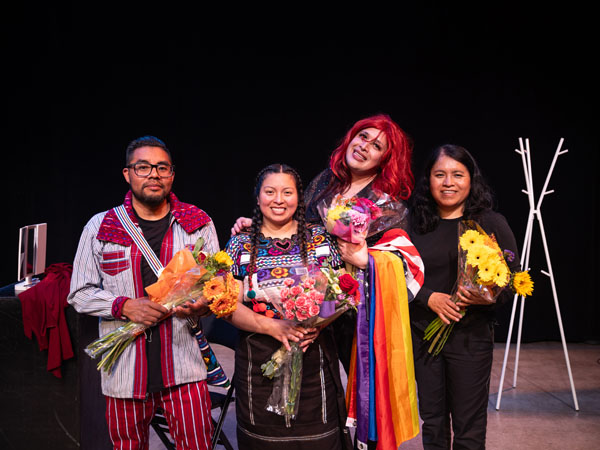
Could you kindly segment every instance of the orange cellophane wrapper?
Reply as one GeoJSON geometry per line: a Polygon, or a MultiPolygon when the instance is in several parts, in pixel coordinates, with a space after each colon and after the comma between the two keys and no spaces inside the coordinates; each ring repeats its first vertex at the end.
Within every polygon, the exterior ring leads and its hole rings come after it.
{"type": "Polygon", "coordinates": [[[179,283],[178,288],[191,288],[207,272],[204,267],[200,267],[198,272],[192,273],[188,271],[198,266],[191,252],[187,249],[183,249],[178,251],[164,269],[157,281],[157,282],[145,288],[149,298],[153,302],[161,303],[172,290],[177,283],[179,283]]]}

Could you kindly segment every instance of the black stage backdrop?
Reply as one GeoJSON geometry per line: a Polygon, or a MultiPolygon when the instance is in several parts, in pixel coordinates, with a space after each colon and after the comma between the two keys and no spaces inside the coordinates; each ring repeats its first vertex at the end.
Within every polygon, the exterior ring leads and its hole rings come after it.
{"type": "MultiPolygon", "coordinates": [[[[306,183],[327,165],[329,155],[347,129],[358,119],[375,113],[386,112],[414,139],[414,171],[418,174],[426,153],[439,144],[453,143],[465,146],[475,155],[497,195],[498,205],[522,245],[529,210],[520,156],[515,153],[519,138],[530,138],[536,195],[540,192],[560,138],[569,152],[558,158],[542,210],[567,341],[590,341],[600,339],[596,285],[598,278],[598,136],[591,124],[597,125],[597,73],[592,35],[584,10],[525,10],[518,8],[417,7],[392,12],[380,9],[358,10],[342,18],[314,20],[317,13],[265,11],[267,19],[232,19],[233,12],[194,11],[174,8],[124,12],[122,5],[16,7],[2,16],[4,90],[4,191],[8,202],[2,222],[0,285],[16,282],[18,228],[31,223],[48,222],[48,263],[72,262],[83,225],[92,215],[121,203],[127,187],[121,174],[127,142],[144,134],[157,135],[169,145],[177,168],[174,189],[181,200],[199,205],[213,217],[223,246],[235,217],[250,214],[253,201],[250,195],[257,170],[272,162],[285,162],[297,168],[306,183]]],[[[535,223],[530,267],[536,285],[533,298],[527,301],[523,341],[560,339],[549,279],[539,271],[547,269],[539,229],[535,223]]],[[[510,306],[502,311],[496,339],[506,340],[510,306]]]]}

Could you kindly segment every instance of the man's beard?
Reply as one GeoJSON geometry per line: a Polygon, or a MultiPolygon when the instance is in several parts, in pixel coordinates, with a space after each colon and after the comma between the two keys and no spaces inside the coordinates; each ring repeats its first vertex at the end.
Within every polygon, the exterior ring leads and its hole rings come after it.
{"type": "Polygon", "coordinates": [[[164,191],[159,194],[144,194],[143,188],[139,193],[132,189],[132,194],[138,201],[146,206],[151,207],[149,208],[160,206],[168,196],[168,192],[164,191]]]}

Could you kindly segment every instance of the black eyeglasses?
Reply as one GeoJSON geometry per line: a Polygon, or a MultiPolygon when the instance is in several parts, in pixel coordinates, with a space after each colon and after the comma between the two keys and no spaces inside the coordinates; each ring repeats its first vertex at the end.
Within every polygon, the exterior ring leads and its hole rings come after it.
{"type": "Polygon", "coordinates": [[[152,164],[144,162],[138,162],[138,163],[127,165],[127,168],[132,168],[137,176],[144,177],[148,177],[151,173],[153,169],[156,169],[158,175],[162,178],[168,178],[172,176],[174,172],[175,166],[166,164],[152,164]]]}

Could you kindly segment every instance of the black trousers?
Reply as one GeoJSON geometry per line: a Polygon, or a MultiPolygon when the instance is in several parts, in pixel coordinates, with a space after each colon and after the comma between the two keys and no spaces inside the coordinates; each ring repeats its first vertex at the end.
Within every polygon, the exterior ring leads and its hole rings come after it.
{"type": "Polygon", "coordinates": [[[425,450],[442,449],[466,450],[485,449],[485,445],[490,378],[493,356],[493,324],[485,320],[470,323],[468,328],[455,327],[441,352],[435,357],[427,353],[430,343],[423,340],[423,331],[413,327],[412,333],[415,368],[418,392],[419,413],[423,421],[422,430],[423,446],[425,450]],[[452,443],[451,428],[454,435],[452,443]]]}

